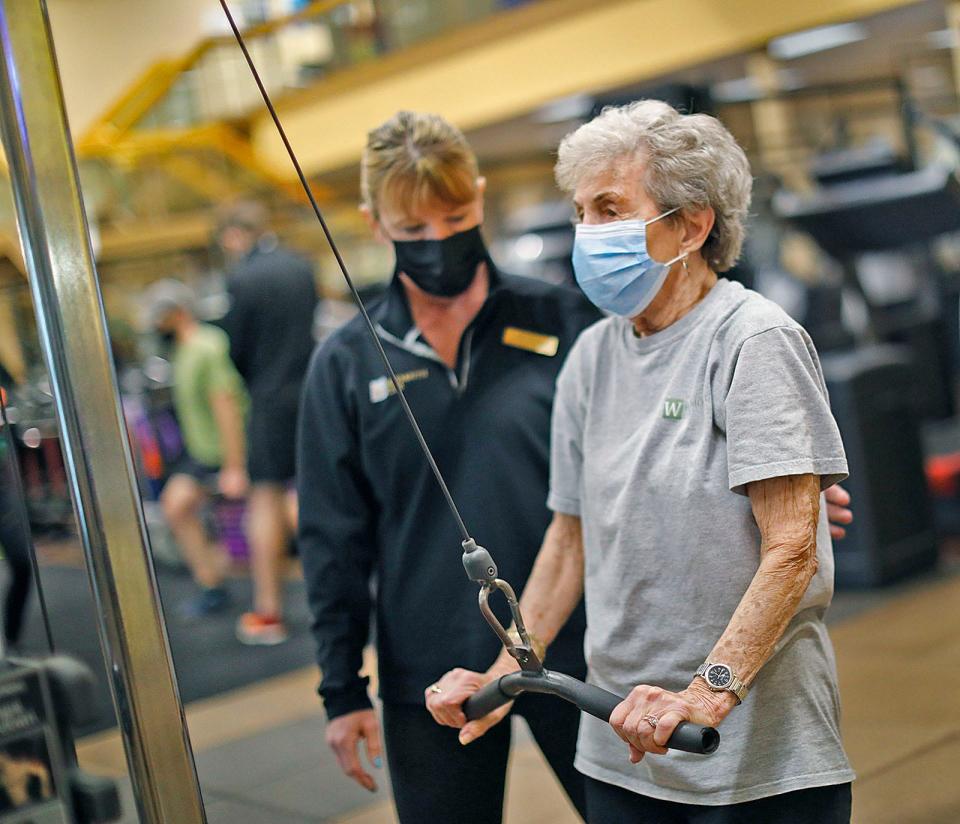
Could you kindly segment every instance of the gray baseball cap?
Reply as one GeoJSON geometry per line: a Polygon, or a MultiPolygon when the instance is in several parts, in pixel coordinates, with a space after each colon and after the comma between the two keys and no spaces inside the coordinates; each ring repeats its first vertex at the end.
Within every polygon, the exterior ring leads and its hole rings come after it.
{"type": "Polygon", "coordinates": [[[173,309],[183,309],[192,314],[194,313],[195,297],[192,289],[180,281],[167,278],[155,282],[144,292],[142,300],[142,323],[144,328],[154,330],[173,309]]]}

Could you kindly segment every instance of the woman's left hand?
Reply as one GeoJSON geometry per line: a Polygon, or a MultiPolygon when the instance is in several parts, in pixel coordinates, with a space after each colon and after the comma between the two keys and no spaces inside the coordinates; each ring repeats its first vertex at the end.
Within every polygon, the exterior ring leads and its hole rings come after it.
{"type": "Polygon", "coordinates": [[[614,730],[630,747],[630,759],[632,763],[639,763],[646,753],[663,754],[668,752],[666,743],[678,725],[683,721],[710,726],[717,726],[736,704],[736,699],[731,692],[714,692],[703,686],[693,684],[682,692],[674,693],[655,686],[641,685],[633,688],[627,698],[616,707],[611,715],[609,723],[614,730]]]}

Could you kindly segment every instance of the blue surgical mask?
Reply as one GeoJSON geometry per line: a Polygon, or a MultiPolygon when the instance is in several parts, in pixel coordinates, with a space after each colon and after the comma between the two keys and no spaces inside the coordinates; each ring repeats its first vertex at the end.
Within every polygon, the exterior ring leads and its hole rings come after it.
{"type": "Polygon", "coordinates": [[[591,225],[577,224],[572,260],[577,282],[590,301],[603,311],[626,317],[634,317],[644,311],[658,294],[673,264],[685,257],[683,253],[665,263],[659,263],[651,258],[647,249],[646,226],[678,211],[676,207],[648,221],[626,220],[591,225]]]}

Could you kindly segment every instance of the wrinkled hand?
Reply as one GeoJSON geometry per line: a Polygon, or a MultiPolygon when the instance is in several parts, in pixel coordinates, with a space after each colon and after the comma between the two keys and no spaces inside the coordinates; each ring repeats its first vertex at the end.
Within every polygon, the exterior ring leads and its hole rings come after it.
{"type": "Polygon", "coordinates": [[[448,672],[438,681],[424,692],[427,709],[439,724],[460,729],[459,739],[461,744],[466,745],[480,737],[509,714],[513,701],[501,706],[482,718],[468,722],[463,711],[463,703],[472,695],[484,686],[502,675],[518,669],[514,662],[508,664],[496,664],[484,673],[476,672],[458,668],[448,672]],[[440,688],[438,693],[433,687],[440,688]]]}
{"type": "Polygon", "coordinates": [[[853,511],[849,508],[851,501],[851,495],[838,484],[828,488],[825,492],[828,519],[830,523],[830,533],[832,538],[836,540],[842,539],[846,534],[846,530],[842,527],[853,522],[853,511]]]}
{"type": "Polygon", "coordinates": [[[248,491],[249,483],[248,475],[245,469],[236,467],[223,467],[218,474],[218,488],[221,494],[230,499],[238,499],[244,497],[248,491]]]}
{"type": "Polygon", "coordinates": [[[646,753],[663,754],[668,752],[666,743],[678,725],[683,721],[710,726],[717,726],[735,705],[736,698],[729,692],[714,693],[705,687],[701,688],[694,685],[678,693],[671,692],[655,686],[641,685],[633,688],[625,700],[616,707],[611,715],[609,723],[619,737],[627,743],[630,749],[629,757],[632,763],[639,763],[646,753]],[[647,721],[647,716],[657,719],[655,727],[647,721]]]}
{"type": "Polygon", "coordinates": [[[379,722],[373,709],[365,709],[339,716],[328,723],[326,730],[326,741],[335,754],[343,773],[372,793],[377,789],[375,779],[364,770],[359,757],[358,746],[360,739],[364,740],[368,761],[375,767],[382,768],[382,749],[379,722]]]}

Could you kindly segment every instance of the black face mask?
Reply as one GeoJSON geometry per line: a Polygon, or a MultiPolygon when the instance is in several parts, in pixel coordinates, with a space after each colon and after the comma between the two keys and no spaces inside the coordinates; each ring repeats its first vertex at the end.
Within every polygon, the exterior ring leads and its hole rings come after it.
{"type": "Polygon", "coordinates": [[[396,270],[407,274],[420,289],[429,294],[442,297],[454,297],[464,292],[474,280],[478,265],[487,258],[487,251],[478,226],[439,240],[393,241],[396,257],[396,270]]]}

